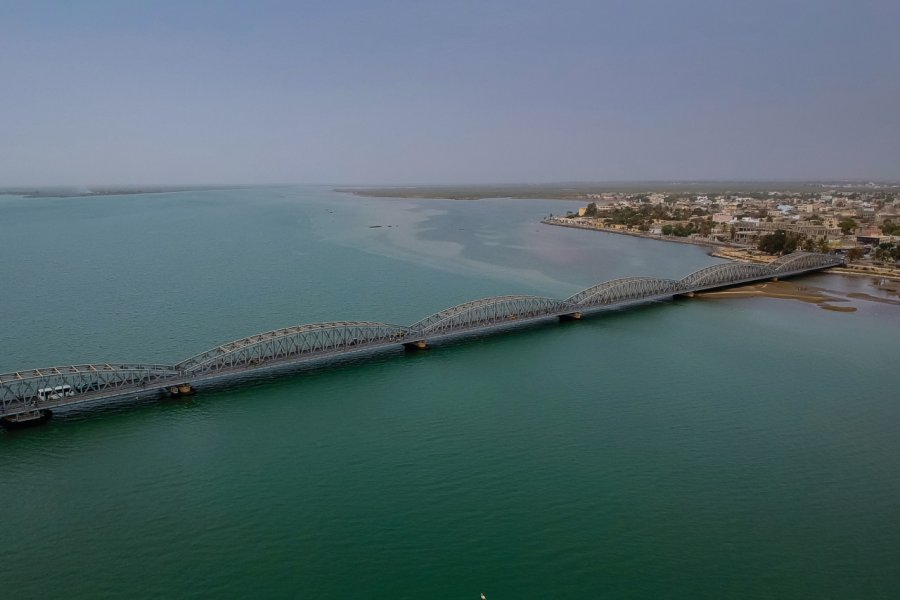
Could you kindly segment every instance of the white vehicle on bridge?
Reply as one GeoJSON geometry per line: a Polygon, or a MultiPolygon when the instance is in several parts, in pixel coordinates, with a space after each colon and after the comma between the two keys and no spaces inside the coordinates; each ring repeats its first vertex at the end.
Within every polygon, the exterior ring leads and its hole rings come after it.
{"type": "Polygon", "coordinates": [[[71,397],[76,394],[70,385],[63,385],[61,386],[42,388],[37,391],[37,396],[40,401],[53,400],[58,400],[65,397],[71,397]]]}

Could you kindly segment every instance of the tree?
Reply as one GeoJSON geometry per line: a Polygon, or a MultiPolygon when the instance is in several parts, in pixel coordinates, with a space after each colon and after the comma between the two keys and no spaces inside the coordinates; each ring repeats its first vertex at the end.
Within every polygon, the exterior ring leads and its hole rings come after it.
{"type": "Polygon", "coordinates": [[[895,224],[889,219],[883,222],[881,229],[884,235],[900,235],[900,223],[895,224]]]}
{"type": "Polygon", "coordinates": [[[785,241],[782,250],[782,254],[788,254],[797,250],[800,242],[800,237],[796,234],[788,233],[785,237],[785,241]]]}
{"type": "Polygon", "coordinates": [[[596,217],[598,212],[597,204],[594,202],[592,202],[587,205],[584,215],[586,217],[596,217]]]}
{"type": "Polygon", "coordinates": [[[874,256],[877,261],[884,261],[892,258],[893,244],[889,243],[881,243],[875,250],[874,256]]]}
{"type": "Polygon", "coordinates": [[[839,225],[844,235],[848,235],[857,229],[858,223],[853,219],[847,219],[840,222],[839,225]]]}
{"type": "Polygon", "coordinates": [[[786,234],[785,230],[777,230],[773,233],[760,236],[758,243],[758,249],[769,254],[778,254],[782,252],[784,245],[786,234]]]}
{"type": "Polygon", "coordinates": [[[887,262],[897,261],[900,260],[900,243],[882,243],[875,249],[875,256],[876,260],[887,262]]]}
{"type": "Polygon", "coordinates": [[[779,229],[771,234],[761,236],[758,243],[758,249],[769,254],[787,254],[796,250],[800,242],[799,236],[779,229]]]}
{"type": "Polygon", "coordinates": [[[807,252],[815,252],[816,244],[812,237],[807,237],[803,240],[802,249],[807,252]]]}
{"type": "Polygon", "coordinates": [[[712,224],[710,220],[705,219],[699,222],[699,231],[700,235],[708,237],[712,231],[712,224]]]}
{"type": "Polygon", "coordinates": [[[859,247],[853,247],[848,250],[847,255],[847,259],[849,263],[855,262],[864,256],[865,252],[863,248],[859,247]]]}

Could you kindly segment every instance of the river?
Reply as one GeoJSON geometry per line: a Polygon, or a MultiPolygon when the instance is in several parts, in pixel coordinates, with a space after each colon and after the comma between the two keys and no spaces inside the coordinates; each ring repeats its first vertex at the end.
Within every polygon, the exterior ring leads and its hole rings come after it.
{"type": "MultiPolygon", "coordinates": [[[[677,300],[590,319],[444,345],[420,354],[389,353],[378,358],[200,394],[192,400],[72,410],[38,429],[0,433],[0,491],[5,515],[0,549],[8,598],[187,597],[279,597],[431,599],[620,598],[893,597],[900,585],[900,370],[900,306],[857,296],[897,299],[867,279],[824,274],[801,281],[840,293],[855,312],[833,312],[804,302],[766,298],[677,300]]],[[[366,320],[407,324],[459,302],[502,294],[537,294],[561,299],[600,281],[632,274],[678,278],[717,261],[701,247],[543,225],[539,219],[575,206],[552,200],[421,201],[362,198],[311,185],[74,198],[0,197],[3,260],[0,269],[0,371],[85,362],[173,362],[235,338],[295,324],[337,320],[366,320]]]]}

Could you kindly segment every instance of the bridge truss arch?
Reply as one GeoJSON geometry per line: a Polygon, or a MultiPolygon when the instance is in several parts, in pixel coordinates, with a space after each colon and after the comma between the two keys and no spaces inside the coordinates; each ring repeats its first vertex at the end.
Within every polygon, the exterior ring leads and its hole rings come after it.
{"type": "Polygon", "coordinates": [[[768,265],[774,274],[786,273],[800,270],[803,271],[830,267],[840,265],[843,261],[839,256],[832,254],[828,254],[805,252],[795,252],[780,257],[768,265]]]}
{"type": "Polygon", "coordinates": [[[567,301],[580,307],[601,306],[676,293],[678,282],[670,279],[643,277],[630,277],[607,281],[588,288],[570,297],[567,301]]]}
{"type": "Polygon", "coordinates": [[[699,288],[710,288],[722,285],[727,285],[753,279],[763,278],[773,273],[768,265],[762,265],[736,262],[715,265],[698,270],[679,281],[678,286],[682,291],[690,291],[699,288]]]}
{"type": "Polygon", "coordinates": [[[796,251],[767,265],[740,263],[725,263],[698,270],[679,281],[646,277],[631,277],[604,282],[586,289],[565,300],[523,295],[499,296],[466,302],[431,315],[410,326],[363,321],[345,321],[299,325],[250,336],[218,346],[173,365],[122,363],[86,364],[25,370],[0,375],[0,416],[12,415],[86,401],[126,396],[176,384],[201,381],[206,377],[233,375],[265,367],[298,362],[307,358],[327,358],[357,351],[425,341],[426,338],[483,330],[554,316],[576,316],[582,310],[678,294],[815,271],[843,264],[841,256],[796,251]]]}
{"type": "Polygon", "coordinates": [[[410,326],[410,328],[422,336],[430,334],[449,334],[478,327],[488,327],[512,322],[521,319],[530,319],[557,315],[570,311],[575,311],[578,307],[567,301],[534,296],[508,295],[475,300],[451,307],[429,316],[410,326]]]}
{"type": "Polygon", "coordinates": [[[102,395],[129,388],[139,389],[178,376],[178,371],[174,366],[151,364],[105,364],[84,364],[43,368],[0,374],[0,401],[4,415],[17,406],[21,408],[35,407],[42,403],[87,395],[102,395]],[[39,398],[39,392],[48,388],[54,390],[42,392],[39,398]]]}
{"type": "Polygon", "coordinates": [[[189,358],[174,366],[181,372],[191,376],[210,374],[219,371],[262,366],[272,363],[299,360],[305,358],[403,342],[410,333],[410,328],[404,326],[374,322],[361,322],[341,321],[300,325],[271,331],[232,341],[189,358]]]}

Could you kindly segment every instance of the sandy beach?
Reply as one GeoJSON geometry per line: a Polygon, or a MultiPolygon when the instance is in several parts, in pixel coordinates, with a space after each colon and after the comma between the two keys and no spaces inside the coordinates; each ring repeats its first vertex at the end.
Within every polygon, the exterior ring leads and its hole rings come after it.
{"type": "MultiPolygon", "coordinates": [[[[770,298],[794,300],[817,305],[822,309],[839,312],[853,312],[858,310],[854,307],[840,305],[852,299],[868,301],[894,305],[900,305],[900,299],[895,299],[880,297],[858,292],[843,294],[834,291],[800,284],[789,281],[769,281],[729,289],[698,293],[695,297],[709,299],[757,298],[770,298]]],[[[885,284],[875,286],[880,290],[900,297],[900,285],[885,284]]]]}

